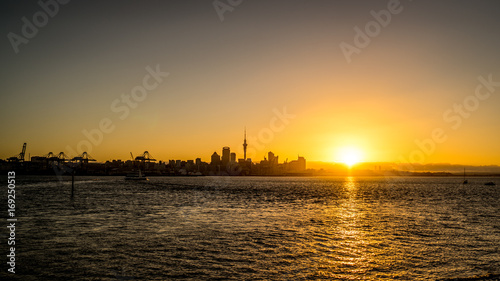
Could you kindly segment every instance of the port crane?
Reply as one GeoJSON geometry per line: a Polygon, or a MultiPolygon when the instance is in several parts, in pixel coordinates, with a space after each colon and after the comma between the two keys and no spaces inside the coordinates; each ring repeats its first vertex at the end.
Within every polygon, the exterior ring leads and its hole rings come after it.
{"type": "MultiPolygon", "coordinates": [[[[153,162],[157,160],[147,151],[146,151],[140,156],[135,157],[135,161],[149,162],[153,162]]],[[[132,156],[132,153],[131,154],[132,156]]]]}
{"type": "Polygon", "coordinates": [[[49,152],[49,153],[43,156],[42,155],[42,159],[44,157],[47,161],[52,162],[66,162],[64,161],[68,160],[72,159],[63,152],[60,152],[60,153],[56,155],[51,152],[49,152]]]}
{"type": "Polygon", "coordinates": [[[7,159],[10,162],[24,162],[25,158],[25,155],[27,143],[24,143],[23,146],[21,153],[15,156],[11,157],[7,159]]]}
{"type": "Polygon", "coordinates": [[[151,162],[155,162],[156,160],[148,151],[144,151],[144,153],[143,154],[139,156],[133,157],[132,153],[130,153],[134,163],[134,168],[136,165],[140,168],[138,169],[148,169],[148,166],[149,168],[151,162]]]}
{"type": "Polygon", "coordinates": [[[73,161],[78,161],[78,162],[87,164],[90,161],[97,161],[91,157],[87,152],[83,152],[82,154],[71,159],[73,161]]]}

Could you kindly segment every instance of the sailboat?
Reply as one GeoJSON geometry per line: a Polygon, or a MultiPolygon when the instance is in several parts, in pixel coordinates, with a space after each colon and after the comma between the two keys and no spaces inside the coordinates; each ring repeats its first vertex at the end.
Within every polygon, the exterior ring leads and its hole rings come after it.
{"type": "Polygon", "coordinates": [[[464,170],[464,179],[463,184],[468,184],[468,181],[465,177],[465,167],[464,170]]]}

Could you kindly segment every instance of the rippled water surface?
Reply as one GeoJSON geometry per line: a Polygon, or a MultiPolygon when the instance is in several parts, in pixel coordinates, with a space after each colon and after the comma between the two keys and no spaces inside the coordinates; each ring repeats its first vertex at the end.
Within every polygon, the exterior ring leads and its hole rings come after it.
{"type": "MultiPolygon", "coordinates": [[[[150,178],[150,182],[126,182],[120,177],[77,177],[74,201],[70,200],[71,182],[60,183],[51,177],[17,176],[16,274],[7,274],[7,265],[3,262],[0,280],[29,280],[277,280],[443,280],[468,277],[474,280],[498,280],[500,272],[500,194],[499,179],[472,178],[469,185],[461,185],[460,178],[290,178],[242,177],[150,178]],[[484,186],[483,182],[495,180],[498,186],[484,186]]],[[[7,229],[2,227],[2,257],[7,254],[7,229]]],[[[6,212],[2,211],[2,221],[6,224],[6,212]]],[[[6,195],[6,183],[1,190],[6,195]]]]}

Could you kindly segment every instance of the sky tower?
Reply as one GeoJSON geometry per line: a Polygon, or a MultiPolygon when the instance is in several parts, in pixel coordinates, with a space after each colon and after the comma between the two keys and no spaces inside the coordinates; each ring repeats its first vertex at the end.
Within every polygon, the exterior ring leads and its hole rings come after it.
{"type": "Polygon", "coordinates": [[[244,161],[246,161],[246,153],[247,149],[246,134],[246,128],[245,126],[244,137],[244,141],[243,145],[244,153],[244,161]]]}

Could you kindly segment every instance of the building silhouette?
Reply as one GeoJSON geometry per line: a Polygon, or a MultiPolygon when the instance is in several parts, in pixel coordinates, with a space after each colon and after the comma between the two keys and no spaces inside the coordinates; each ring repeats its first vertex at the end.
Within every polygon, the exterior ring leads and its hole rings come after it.
{"type": "Polygon", "coordinates": [[[288,170],[291,172],[304,172],[306,169],[306,161],[304,157],[301,157],[299,155],[297,160],[294,160],[288,163],[288,170]]]}
{"type": "Polygon", "coordinates": [[[273,152],[269,151],[268,154],[268,158],[269,164],[270,166],[274,166],[278,164],[278,156],[275,156],[273,152]]]}
{"type": "Polygon", "coordinates": [[[209,164],[216,166],[220,165],[221,161],[221,159],[219,155],[215,152],[214,152],[211,157],[211,163],[209,164]]]}
{"type": "Polygon", "coordinates": [[[231,152],[230,153],[230,148],[226,146],[227,147],[223,147],[222,153],[221,164],[224,168],[225,167],[229,164],[230,160],[230,156],[231,152]]]}

